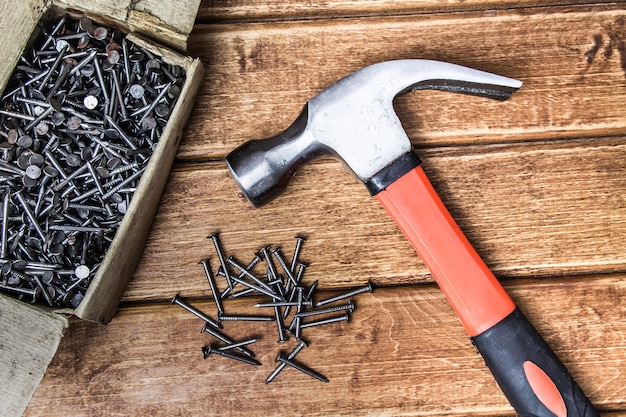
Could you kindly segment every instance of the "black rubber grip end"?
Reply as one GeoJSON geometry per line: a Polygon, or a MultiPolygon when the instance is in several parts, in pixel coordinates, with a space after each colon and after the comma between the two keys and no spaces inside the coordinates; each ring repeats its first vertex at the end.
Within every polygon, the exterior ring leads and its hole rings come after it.
{"type": "Polygon", "coordinates": [[[485,332],[471,339],[484,358],[487,365],[511,404],[521,417],[599,417],[598,413],[561,362],[520,311],[516,308],[509,316],[485,332]]]}

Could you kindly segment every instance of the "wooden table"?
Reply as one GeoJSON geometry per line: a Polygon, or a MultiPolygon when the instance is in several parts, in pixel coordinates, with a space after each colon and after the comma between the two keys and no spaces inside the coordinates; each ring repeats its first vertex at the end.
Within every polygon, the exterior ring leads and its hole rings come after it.
{"type": "MultiPolygon", "coordinates": [[[[510,415],[514,413],[423,264],[377,201],[334,160],[321,160],[303,168],[282,197],[262,209],[252,209],[228,174],[223,159],[230,150],[247,140],[273,135],[290,125],[308,99],[334,81],[366,65],[390,59],[424,58],[448,61],[520,79],[525,85],[507,103],[429,90],[398,98],[396,110],[443,201],[483,258],[559,356],[603,415],[626,417],[626,5],[593,1],[504,1],[498,0],[311,2],[223,0],[203,3],[189,45],[190,54],[202,58],[206,75],[168,183],[145,252],[116,317],[107,327],[73,319],[57,354],[27,410],[25,416],[359,416],[510,415]],[[177,292],[208,313],[216,310],[199,260],[209,257],[214,267],[219,263],[207,234],[218,230],[226,252],[245,262],[264,244],[279,245],[290,255],[297,233],[307,237],[301,256],[309,265],[303,280],[308,285],[318,279],[320,298],[373,282],[375,291],[358,296],[352,321],[317,328],[298,359],[331,379],[324,384],[293,370],[285,370],[270,384],[264,385],[279,350],[291,350],[294,340],[279,345],[273,323],[226,322],[225,331],[238,341],[251,335],[264,338],[253,347],[263,366],[255,367],[218,357],[202,358],[201,347],[215,340],[199,331],[203,323],[169,301],[177,292]]],[[[227,300],[230,313],[249,312],[253,299],[227,300]]]]}

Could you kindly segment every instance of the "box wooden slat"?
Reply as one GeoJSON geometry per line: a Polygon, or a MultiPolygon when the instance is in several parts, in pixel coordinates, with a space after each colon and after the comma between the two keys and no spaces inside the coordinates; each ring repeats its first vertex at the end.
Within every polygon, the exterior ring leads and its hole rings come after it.
{"type": "Polygon", "coordinates": [[[48,311],[11,298],[0,296],[0,382],[0,415],[4,417],[17,416],[22,414],[54,355],[68,325],[68,319],[58,314],[52,314],[48,311]]]}

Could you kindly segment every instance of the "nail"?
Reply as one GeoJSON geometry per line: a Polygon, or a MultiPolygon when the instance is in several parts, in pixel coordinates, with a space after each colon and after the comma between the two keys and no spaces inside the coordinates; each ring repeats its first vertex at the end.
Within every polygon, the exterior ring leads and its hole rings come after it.
{"type": "Polygon", "coordinates": [[[245,286],[249,288],[257,291],[270,297],[274,299],[280,299],[284,301],[279,295],[274,292],[270,290],[265,289],[265,288],[255,284],[249,283],[241,279],[235,277],[231,277],[231,281],[232,280],[245,286]]]}
{"type": "Polygon", "coordinates": [[[122,113],[122,117],[124,120],[128,118],[125,105],[116,71],[111,72],[111,78],[112,78],[114,82],[114,86],[119,107],[119,109],[122,113]]]}
{"type": "Polygon", "coordinates": [[[341,300],[367,292],[372,292],[372,287],[369,281],[366,286],[355,290],[348,293],[344,294],[324,300],[318,302],[314,305],[317,307],[337,301],[341,300]]]}
{"type": "Polygon", "coordinates": [[[5,259],[7,255],[7,248],[8,240],[7,242],[8,224],[8,215],[10,198],[10,194],[7,189],[5,193],[3,202],[2,223],[2,229],[1,238],[2,240],[0,258],[5,259]]]}
{"type": "Polygon", "coordinates": [[[343,314],[343,315],[326,319],[314,321],[315,322],[305,323],[300,325],[301,329],[312,327],[329,324],[344,321],[349,321],[349,317],[348,313],[343,314]]]}
{"type": "Polygon", "coordinates": [[[209,259],[204,260],[199,262],[203,267],[208,281],[211,289],[212,295],[214,299],[218,312],[218,316],[224,314],[224,309],[222,301],[216,285],[215,280],[211,271],[209,259]]]}
{"type": "Polygon", "coordinates": [[[274,321],[276,318],[269,316],[247,315],[218,315],[218,320],[221,321],[274,321]]]}
{"type": "MultiPolygon", "coordinates": [[[[300,304],[296,301],[292,302],[286,301],[284,302],[277,302],[259,303],[252,306],[259,308],[278,307],[297,306],[300,304]]],[[[311,306],[313,302],[309,301],[304,301],[303,300],[302,305],[311,306]]]]}
{"type": "Polygon", "coordinates": [[[301,317],[294,317],[293,323],[294,329],[294,335],[297,340],[301,340],[302,328],[302,321],[301,317]]]}
{"type": "Polygon", "coordinates": [[[17,198],[29,219],[33,227],[34,227],[41,238],[44,242],[46,240],[45,236],[37,220],[34,216],[24,198],[21,191],[19,191],[14,194],[17,198]]]}
{"type": "Polygon", "coordinates": [[[290,281],[294,286],[294,287],[298,285],[297,281],[292,272],[291,268],[287,266],[285,261],[281,253],[281,249],[282,248],[278,247],[272,251],[272,253],[279,263],[287,275],[290,281]]]}
{"type": "Polygon", "coordinates": [[[287,365],[292,367],[310,376],[323,382],[330,382],[327,378],[321,374],[301,364],[292,361],[284,357],[279,353],[276,360],[287,365]]]}
{"type": "MultiPolygon", "coordinates": [[[[239,270],[243,274],[247,277],[251,279],[258,287],[262,287],[266,292],[260,291],[271,297],[280,297],[274,290],[249,271],[249,270],[237,263],[231,256],[225,261],[229,264],[233,266],[239,270]]],[[[233,276],[229,277],[239,283],[242,279],[236,280],[233,276]]]]}
{"type": "Polygon", "coordinates": [[[308,300],[312,301],[313,299],[313,295],[318,285],[318,279],[311,284],[311,285],[305,297],[306,300],[308,300]]]}
{"type": "Polygon", "coordinates": [[[280,307],[274,307],[276,323],[277,323],[277,329],[279,337],[279,342],[283,342],[287,340],[288,340],[285,330],[284,325],[282,314],[281,315],[280,307]]]}
{"type": "Polygon", "coordinates": [[[69,48],[69,45],[63,44],[58,52],[57,56],[52,64],[49,69],[46,75],[40,83],[38,90],[40,91],[45,85],[49,79],[51,75],[55,72],[62,61],[64,57],[65,53],[69,48]]]}
{"type": "Polygon", "coordinates": [[[32,277],[38,288],[40,288],[42,294],[43,294],[44,298],[49,306],[51,307],[55,304],[54,303],[50,295],[47,290],[44,286],[41,280],[37,275],[33,275],[32,277]]]}
{"type": "Polygon", "coordinates": [[[140,121],[142,120],[150,114],[164,97],[172,83],[168,83],[154,100],[148,108],[143,114],[141,118],[140,117],[140,121]]]}
{"type": "Polygon", "coordinates": [[[292,259],[291,268],[290,268],[292,272],[295,272],[295,268],[298,262],[299,255],[303,244],[306,240],[307,239],[301,236],[296,236],[296,245],[294,251],[294,253],[292,259]]]}
{"type": "MultiPolygon", "coordinates": [[[[255,290],[251,288],[247,288],[249,289],[242,290],[235,293],[226,294],[222,294],[224,295],[224,297],[228,296],[229,299],[237,298],[243,296],[253,294],[255,290]]],[[[228,291],[229,291],[229,289],[225,290],[228,291]]]]}
{"type": "Polygon", "coordinates": [[[269,271],[268,276],[268,280],[272,281],[276,281],[280,278],[278,278],[278,274],[269,251],[270,246],[268,246],[261,248],[260,251],[264,257],[266,262],[268,266],[269,271]]]}
{"type": "MultiPolygon", "coordinates": [[[[207,333],[228,345],[234,344],[235,342],[227,336],[217,330],[213,328],[206,322],[201,331],[207,333]]],[[[247,356],[251,357],[255,356],[253,352],[243,346],[238,346],[240,347],[234,348],[240,351],[247,356]]]]}
{"type": "Polygon", "coordinates": [[[217,329],[221,329],[222,325],[218,322],[195,308],[189,305],[180,298],[177,293],[171,301],[172,304],[176,304],[180,306],[189,312],[200,318],[217,329]]]}
{"type": "Polygon", "coordinates": [[[218,347],[218,350],[222,351],[229,350],[255,343],[261,339],[257,338],[252,339],[230,344],[224,346],[218,347]]]}
{"type": "MultiPolygon", "coordinates": [[[[290,360],[294,358],[303,348],[308,347],[308,344],[304,340],[300,340],[300,342],[293,351],[288,354],[287,359],[290,360]]],[[[265,382],[267,384],[271,382],[287,365],[281,361],[275,369],[268,377],[265,382]]]]}
{"type": "Polygon", "coordinates": [[[34,303],[37,300],[41,294],[41,290],[38,286],[33,289],[29,289],[20,287],[16,287],[0,283],[0,289],[16,293],[20,295],[29,295],[34,303]]]}
{"type": "Polygon", "coordinates": [[[146,168],[145,166],[128,177],[123,181],[114,187],[108,192],[101,196],[103,200],[109,199],[112,195],[116,193],[121,189],[125,187],[136,180],[141,177],[146,168]]]}
{"type": "Polygon", "coordinates": [[[204,359],[207,359],[210,354],[214,354],[225,357],[256,366],[260,366],[261,364],[260,362],[252,358],[243,356],[239,356],[226,351],[220,351],[219,349],[215,349],[210,345],[209,345],[202,348],[202,351],[204,359]]]}
{"type": "MultiPolygon", "coordinates": [[[[304,307],[305,303],[308,305],[312,305],[312,301],[304,301],[303,291],[303,287],[297,286],[299,287],[294,287],[294,291],[295,290],[297,294],[296,309],[296,313],[300,313],[304,307]]],[[[290,312],[291,306],[289,306],[285,308],[285,309],[283,317],[286,319],[290,312]]],[[[299,339],[299,335],[295,335],[297,336],[295,337],[299,339]]],[[[300,321],[298,321],[299,325],[300,321]]]]}
{"type": "Polygon", "coordinates": [[[218,234],[219,233],[215,232],[206,237],[209,238],[213,241],[216,252],[224,273],[225,278],[227,282],[229,288],[232,288],[233,284],[225,261],[218,234]]]}
{"type": "Polygon", "coordinates": [[[311,310],[309,311],[296,313],[295,317],[307,317],[329,313],[341,311],[346,310],[351,313],[354,312],[354,308],[355,308],[354,304],[351,300],[350,302],[344,305],[315,310],[311,310]]]}
{"type": "MultiPolygon", "coordinates": [[[[251,293],[254,290],[250,289],[239,292],[235,294],[231,292],[235,286],[233,283],[233,286],[226,289],[221,295],[222,298],[225,298],[228,294],[230,299],[242,295],[251,293]]],[[[255,257],[244,269],[249,272],[262,260],[256,254],[255,257]]],[[[241,280],[245,276],[245,272],[241,272],[237,278],[241,280]]],[[[219,268],[218,275],[221,270],[224,275],[223,268],[219,268]]]]}

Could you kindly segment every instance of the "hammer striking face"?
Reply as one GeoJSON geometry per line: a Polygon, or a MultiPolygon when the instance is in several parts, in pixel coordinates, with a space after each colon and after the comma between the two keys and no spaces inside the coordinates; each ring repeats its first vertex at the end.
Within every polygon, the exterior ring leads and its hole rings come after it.
{"type": "Polygon", "coordinates": [[[522,85],[520,81],[447,63],[424,60],[402,60],[381,63],[364,68],[335,83],[309,101],[296,121],[285,131],[269,139],[247,142],[228,154],[226,161],[234,178],[254,206],[260,206],[277,196],[286,186],[293,173],[307,161],[327,154],[339,158],[382,204],[419,254],[444,293],[505,394],[517,412],[524,416],[599,416],[563,365],[523,315],[458,227],[427,178],[393,108],[393,99],[402,93],[423,89],[435,89],[505,100],[522,85]]]}

